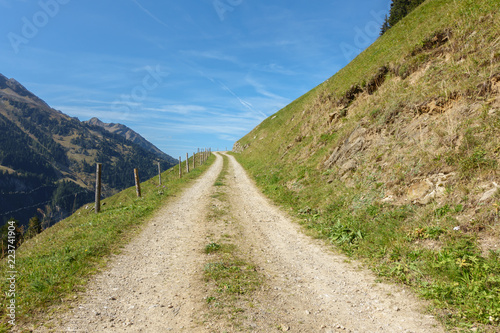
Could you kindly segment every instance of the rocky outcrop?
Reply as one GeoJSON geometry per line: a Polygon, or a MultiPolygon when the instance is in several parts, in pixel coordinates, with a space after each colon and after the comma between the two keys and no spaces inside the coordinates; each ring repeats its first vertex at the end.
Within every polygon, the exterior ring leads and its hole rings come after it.
{"type": "Polygon", "coordinates": [[[356,162],[349,162],[355,154],[363,150],[366,141],[364,136],[367,131],[366,128],[360,127],[353,131],[349,137],[344,141],[342,145],[336,147],[329,157],[324,163],[325,168],[330,168],[335,164],[340,166],[344,169],[348,171],[352,169],[356,162]]]}
{"type": "Polygon", "coordinates": [[[244,150],[250,146],[250,144],[246,144],[242,146],[240,142],[235,142],[233,146],[232,151],[236,153],[240,153],[244,151],[244,150]]]}
{"type": "Polygon", "coordinates": [[[407,193],[406,200],[410,201],[414,203],[425,205],[431,202],[431,201],[445,197],[446,193],[446,185],[455,175],[455,173],[444,174],[443,172],[438,174],[431,175],[422,179],[418,179],[408,188],[407,193]]]}

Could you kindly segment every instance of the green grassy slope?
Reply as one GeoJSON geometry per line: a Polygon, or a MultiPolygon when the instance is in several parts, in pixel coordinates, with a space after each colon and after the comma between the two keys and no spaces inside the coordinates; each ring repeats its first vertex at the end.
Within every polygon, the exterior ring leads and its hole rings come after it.
{"type": "Polygon", "coordinates": [[[313,235],[326,239],[350,255],[365,260],[378,275],[412,286],[423,297],[432,300],[432,311],[452,329],[476,328],[480,331],[498,331],[500,322],[500,192],[497,186],[500,182],[500,16],[498,0],[428,0],[380,38],[342,70],[325,82],[264,121],[234,145],[237,157],[267,194],[278,203],[290,209],[313,235]]]}
{"type": "MultiPolygon", "coordinates": [[[[116,253],[139,232],[144,224],[151,215],[209,167],[215,159],[213,154],[204,165],[198,166],[188,174],[185,174],[185,162],[182,163],[183,177],[179,180],[178,165],[162,173],[162,187],[158,183],[158,176],[141,183],[142,198],[138,198],[134,186],[102,201],[102,208],[99,214],[94,214],[93,203],[83,207],[71,216],[24,243],[17,251],[15,265],[10,269],[6,258],[0,264],[0,276],[7,277],[9,271],[16,270],[15,297],[17,306],[16,324],[29,327],[41,320],[46,320],[59,308],[63,309],[71,305],[72,295],[83,290],[90,276],[104,267],[110,254],[116,253]]],[[[9,289],[9,284],[5,277],[1,282],[2,292],[0,315],[0,332],[8,330],[7,304],[12,298],[5,294],[9,289]]]]}

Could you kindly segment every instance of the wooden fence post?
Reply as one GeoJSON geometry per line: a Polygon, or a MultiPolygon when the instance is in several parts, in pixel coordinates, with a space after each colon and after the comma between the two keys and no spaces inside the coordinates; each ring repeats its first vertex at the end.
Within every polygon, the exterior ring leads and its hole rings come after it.
{"type": "Polygon", "coordinates": [[[137,197],[141,197],[140,181],[139,178],[138,169],[136,168],[135,167],[134,172],[135,183],[136,189],[137,197]]]}
{"type": "Polygon", "coordinates": [[[179,155],[179,178],[182,178],[182,173],[181,162],[181,158],[179,155]]]}
{"type": "Polygon", "coordinates": [[[190,172],[189,167],[189,157],[187,152],[186,155],[186,170],[188,174],[190,172]]]}
{"type": "Polygon", "coordinates": [[[102,165],[101,163],[97,163],[96,168],[96,180],[95,199],[95,212],[96,214],[100,212],[101,189],[101,179],[102,165]]]}
{"type": "Polygon", "coordinates": [[[195,163],[196,155],[197,154],[193,153],[193,171],[195,168],[195,163]]]}
{"type": "Polygon", "coordinates": [[[160,162],[158,162],[158,167],[159,181],[159,185],[160,187],[162,183],[161,182],[161,169],[160,162]]]}

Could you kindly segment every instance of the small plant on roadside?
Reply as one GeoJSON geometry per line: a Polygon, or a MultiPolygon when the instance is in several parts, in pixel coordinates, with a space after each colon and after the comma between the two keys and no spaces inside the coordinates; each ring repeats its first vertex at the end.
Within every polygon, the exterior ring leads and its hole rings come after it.
{"type": "Polygon", "coordinates": [[[217,299],[215,297],[211,296],[206,298],[206,303],[209,304],[216,302],[217,299]]]}
{"type": "Polygon", "coordinates": [[[352,227],[339,222],[334,224],[331,230],[330,237],[331,241],[339,245],[350,245],[350,246],[354,245],[358,242],[363,239],[363,235],[361,230],[352,227]]]}
{"type": "Polygon", "coordinates": [[[204,252],[207,254],[208,254],[219,251],[221,249],[221,245],[213,242],[205,246],[205,248],[204,252]]]}
{"type": "Polygon", "coordinates": [[[446,232],[439,226],[433,226],[435,227],[430,226],[428,227],[426,226],[424,227],[417,228],[411,231],[407,234],[407,239],[408,241],[412,241],[420,239],[430,239],[437,240],[440,236],[442,234],[446,232]]]}

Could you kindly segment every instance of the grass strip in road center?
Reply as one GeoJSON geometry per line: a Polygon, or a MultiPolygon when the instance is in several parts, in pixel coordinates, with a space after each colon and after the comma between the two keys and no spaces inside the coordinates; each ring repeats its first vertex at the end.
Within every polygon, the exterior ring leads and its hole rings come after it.
{"type": "Polygon", "coordinates": [[[209,309],[209,320],[229,320],[229,324],[234,327],[241,327],[245,318],[245,311],[252,307],[253,293],[263,285],[263,277],[258,271],[257,267],[241,253],[239,248],[228,240],[239,241],[234,218],[228,215],[228,208],[226,188],[226,177],[228,173],[228,157],[223,155],[223,168],[214,184],[216,192],[211,196],[212,200],[208,214],[207,212],[208,226],[212,238],[216,232],[220,234],[218,241],[212,241],[205,246],[204,251],[210,258],[204,267],[203,276],[209,288],[205,301],[209,309]]]}

